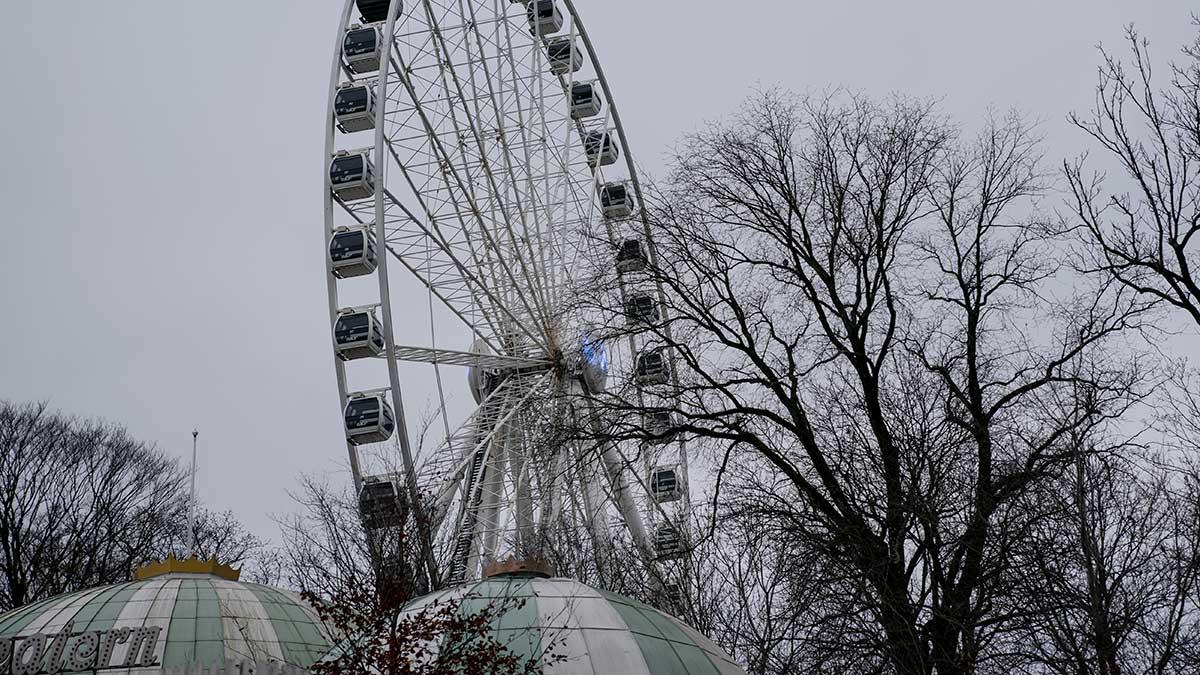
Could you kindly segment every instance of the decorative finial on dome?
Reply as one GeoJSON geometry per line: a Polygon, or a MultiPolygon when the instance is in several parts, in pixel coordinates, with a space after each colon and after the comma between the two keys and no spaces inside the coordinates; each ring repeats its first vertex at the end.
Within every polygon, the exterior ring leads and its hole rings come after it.
{"type": "Polygon", "coordinates": [[[177,559],[172,552],[163,561],[151,561],[142,565],[135,570],[134,576],[138,581],[173,573],[206,574],[232,581],[238,581],[240,577],[240,570],[218,562],[215,556],[207,560],[200,560],[195,554],[183,559],[177,559]]]}
{"type": "Polygon", "coordinates": [[[510,575],[520,575],[550,578],[554,576],[554,567],[547,561],[540,558],[521,558],[511,557],[501,561],[493,561],[484,567],[482,576],[486,578],[510,575]]]}

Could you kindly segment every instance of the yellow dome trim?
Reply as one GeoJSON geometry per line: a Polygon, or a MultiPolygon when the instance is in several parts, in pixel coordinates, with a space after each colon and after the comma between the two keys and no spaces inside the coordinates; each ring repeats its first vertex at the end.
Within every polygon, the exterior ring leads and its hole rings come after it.
{"type": "Polygon", "coordinates": [[[151,561],[140,566],[134,572],[135,579],[140,581],[172,573],[206,574],[233,581],[238,581],[240,577],[240,570],[218,562],[215,556],[207,560],[202,560],[194,555],[184,559],[178,559],[172,554],[162,561],[151,561]]]}

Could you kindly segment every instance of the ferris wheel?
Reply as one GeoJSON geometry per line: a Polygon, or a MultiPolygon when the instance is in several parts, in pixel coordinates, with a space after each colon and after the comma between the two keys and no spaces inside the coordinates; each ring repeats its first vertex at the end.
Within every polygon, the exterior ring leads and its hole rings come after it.
{"type": "Polygon", "coordinates": [[[640,184],[611,91],[575,5],[564,0],[346,0],[331,74],[326,139],[325,246],[335,367],[351,466],[366,528],[388,527],[387,511],[397,503],[419,505],[423,563],[434,585],[453,585],[481,576],[488,563],[507,557],[544,556],[559,564],[590,566],[603,572],[617,544],[624,541],[654,571],[684,557],[690,512],[686,446],[672,434],[672,403],[664,392],[672,376],[671,355],[630,326],[662,314],[664,290],[643,273],[656,254],[643,213],[640,184]],[[588,442],[589,430],[602,440],[603,413],[590,403],[607,388],[618,387],[657,401],[641,439],[588,442]],[[441,439],[416,451],[405,412],[400,371],[422,363],[436,385],[441,439]],[[372,476],[364,469],[372,444],[397,443],[404,471],[372,476]],[[464,419],[451,420],[445,400],[453,391],[469,392],[476,405],[464,419]],[[618,316],[590,310],[578,298],[598,288],[621,309],[618,316]],[[397,328],[421,324],[425,344],[396,344],[397,328]],[[422,296],[396,293],[398,276],[414,281],[422,296]]]}

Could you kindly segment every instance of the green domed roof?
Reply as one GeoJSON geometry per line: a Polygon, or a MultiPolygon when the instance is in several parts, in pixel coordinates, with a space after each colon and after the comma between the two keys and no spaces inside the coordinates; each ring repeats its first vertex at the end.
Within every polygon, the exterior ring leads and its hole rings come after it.
{"type": "Polygon", "coordinates": [[[435,604],[460,603],[458,612],[468,614],[485,610],[488,606],[504,608],[493,624],[493,635],[509,651],[531,660],[549,649],[551,655],[567,657],[565,662],[546,664],[545,673],[557,675],[744,675],[744,671],[713,642],[677,619],[633,599],[602,591],[570,579],[516,575],[494,577],[461,587],[435,593],[412,602],[403,612],[414,614],[435,604]]]}
{"type": "MultiPolygon", "coordinates": [[[[104,671],[114,673],[155,673],[161,669],[189,665],[216,665],[230,659],[265,662],[276,661],[306,667],[322,656],[331,646],[321,623],[311,608],[294,594],[258,584],[234,581],[209,574],[172,573],[152,578],[61,595],[0,615],[0,641],[37,635],[48,635],[47,641],[70,623],[72,635],[99,630],[101,643],[105,633],[124,628],[158,628],[154,650],[154,668],[121,669],[104,671]]],[[[130,644],[113,644],[109,664],[123,664],[130,644]]],[[[74,646],[84,635],[68,639],[60,653],[70,655],[74,646]]]]}

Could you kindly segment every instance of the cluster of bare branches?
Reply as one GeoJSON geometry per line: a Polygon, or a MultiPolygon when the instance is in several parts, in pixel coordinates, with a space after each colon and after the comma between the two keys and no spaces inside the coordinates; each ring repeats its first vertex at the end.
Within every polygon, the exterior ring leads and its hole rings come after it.
{"type": "Polygon", "coordinates": [[[479,608],[468,609],[462,600],[438,599],[406,612],[399,612],[402,596],[381,598],[367,589],[358,589],[333,600],[311,592],[304,596],[318,611],[322,619],[335,635],[352,637],[343,641],[324,659],[312,666],[314,675],[360,675],[365,672],[383,675],[460,675],[464,673],[488,673],[494,675],[540,675],[546,666],[565,662],[565,656],[553,654],[552,645],[532,656],[525,656],[498,639],[495,626],[508,611],[515,611],[524,606],[524,600],[471,601],[479,608]]]}
{"type": "Polygon", "coordinates": [[[178,508],[181,481],[176,465],[130,437],[122,428],[100,423],[83,422],[53,414],[44,405],[3,405],[0,409],[0,559],[5,577],[0,605],[13,607],[58,593],[127,578],[133,565],[147,556],[168,526],[169,513],[178,508]]]}
{"type": "MultiPolygon", "coordinates": [[[[302,592],[329,599],[342,598],[358,594],[364,589],[378,597],[382,584],[377,577],[378,567],[375,563],[371,542],[360,516],[357,497],[349,486],[337,486],[309,477],[301,479],[300,490],[291,496],[300,510],[280,518],[278,522],[282,536],[279,546],[279,581],[302,592]]],[[[387,548],[394,550],[400,560],[416,561],[416,553],[410,541],[406,527],[397,527],[388,536],[387,548]]]]}

